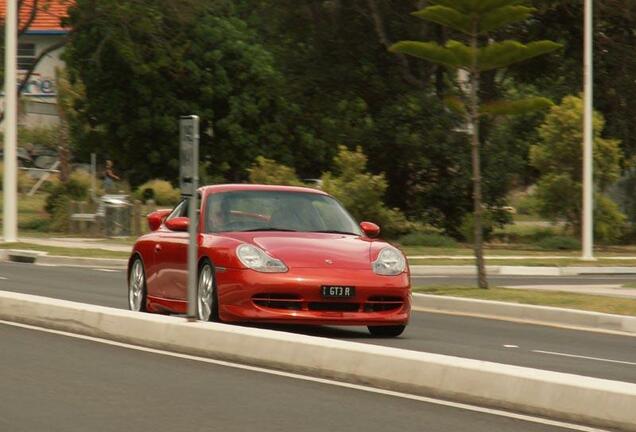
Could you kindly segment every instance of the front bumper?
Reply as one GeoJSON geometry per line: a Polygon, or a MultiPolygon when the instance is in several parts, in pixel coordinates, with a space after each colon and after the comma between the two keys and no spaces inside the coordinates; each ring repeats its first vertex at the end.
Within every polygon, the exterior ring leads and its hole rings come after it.
{"type": "Polygon", "coordinates": [[[254,322],[289,323],[317,325],[405,325],[409,320],[411,299],[409,276],[407,272],[394,276],[378,276],[370,270],[320,269],[292,269],[285,273],[261,273],[247,269],[226,269],[216,273],[217,290],[219,298],[219,313],[222,321],[231,322],[247,321],[254,322]],[[323,285],[355,286],[355,296],[350,298],[322,298],[321,289],[323,285]]]}

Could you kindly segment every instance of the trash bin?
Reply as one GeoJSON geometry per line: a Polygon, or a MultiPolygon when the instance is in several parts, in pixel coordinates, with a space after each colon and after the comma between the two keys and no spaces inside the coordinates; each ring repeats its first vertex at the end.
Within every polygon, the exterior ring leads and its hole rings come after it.
{"type": "Polygon", "coordinates": [[[101,200],[103,204],[97,212],[103,211],[104,223],[104,229],[106,237],[131,236],[131,224],[132,206],[128,199],[128,195],[104,195],[101,200]]]}

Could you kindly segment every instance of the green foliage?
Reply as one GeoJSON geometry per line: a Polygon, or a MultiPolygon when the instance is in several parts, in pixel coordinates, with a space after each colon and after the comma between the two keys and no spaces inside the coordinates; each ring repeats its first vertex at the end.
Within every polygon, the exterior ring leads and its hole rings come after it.
{"type": "MultiPolygon", "coordinates": [[[[531,147],[530,154],[531,165],[544,175],[554,173],[561,173],[570,177],[576,182],[580,182],[582,177],[582,157],[581,144],[583,140],[583,102],[581,98],[572,96],[566,96],[560,105],[552,107],[549,114],[539,128],[539,143],[531,147]]],[[[593,116],[595,181],[598,187],[603,191],[618,179],[621,159],[620,142],[614,139],[601,138],[605,123],[603,116],[596,111],[593,116]]]]}
{"type": "MultiPolygon", "coordinates": [[[[35,182],[35,180],[29,176],[26,172],[19,170],[17,172],[17,189],[19,193],[26,193],[32,187],[35,182]]],[[[3,163],[0,163],[0,191],[3,187],[4,175],[4,167],[3,163]]]]}
{"type": "MultiPolygon", "coordinates": [[[[536,196],[537,208],[540,215],[551,220],[565,220],[579,234],[581,229],[582,155],[581,146],[582,138],[582,99],[568,95],[563,101],[561,105],[553,107],[543,123],[539,128],[539,142],[531,147],[530,156],[531,165],[540,172],[541,176],[537,184],[536,196]]],[[[593,147],[595,170],[595,182],[599,191],[596,195],[595,224],[595,236],[601,241],[611,242],[617,240],[623,231],[626,218],[611,199],[603,194],[607,187],[617,180],[620,172],[621,153],[618,140],[601,138],[604,124],[604,119],[600,113],[594,113],[593,119],[595,132],[593,147]]]]}
{"type": "Polygon", "coordinates": [[[596,194],[596,199],[594,213],[594,231],[595,239],[603,243],[614,244],[620,240],[627,231],[627,218],[620,210],[617,204],[606,195],[596,194]]]}
{"type": "Polygon", "coordinates": [[[59,136],[59,128],[52,126],[37,126],[35,127],[19,127],[18,134],[18,144],[22,147],[29,145],[44,147],[52,149],[56,149],[58,144],[59,136]]]}
{"type": "Polygon", "coordinates": [[[46,199],[44,210],[51,216],[49,227],[52,231],[58,232],[67,231],[70,219],[70,210],[72,201],[84,201],[88,198],[90,189],[90,175],[83,171],[75,171],[70,175],[69,180],[65,183],[59,183],[54,186],[46,199]]]}
{"type": "Polygon", "coordinates": [[[345,146],[340,146],[339,151],[333,161],[334,171],[323,174],[322,178],[323,184],[321,188],[340,201],[357,221],[371,221],[379,224],[383,230],[385,236],[391,237],[408,232],[412,226],[399,210],[387,208],[383,202],[384,195],[387,188],[387,182],[383,174],[374,175],[366,171],[367,159],[360,147],[351,152],[345,146]]]}
{"type": "MultiPolygon", "coordinates": [[[[492,209],[485,212],[482,217],[483,237],[486,241],[491,240],[496,229],[501,228],[512,221],[511,215],[507,212],[496,209],[492,209]]],[[[459,229],[459,233],[462,239],[469,242],[474,242],[474,215],[469,213],[465,215],[459,229]]]]}
{"type": "Polygon", "coordinates": [[[146,182],[138,187],[134,194],[134,198],[143,202],[149,199],[153,199],[157,205],[164,206],[172,206],[179,202],[180,196],[180,191],[172,186],[171,182],[159,179],[154,179],[146,182]]]}
{"type": "Polygon", "coordinates": [[[457,241],[451,237],[438,233],[417,232],[413,232],[399,237],[398,242],[404,246],[417,246],[438,247],[451,248],[457,246],[457,241]]]}
{"type": "Polygon", "coordinates": [[[581,245],[580,241],[570,236],[549,236],[551,237],[546,237],[537,242],[537,246],[543,249],[548,250],[581,250],[581,245]]]}
{"type": "Polygon", "coordinates": [[[545,110],[554,105],[551,100],[544,97],[529,97],[524,99],[512,100],[500,100],[483,103],[480,108],[480,112],[491,116],[506,115],[521,115],[533,111],[545,110]]]}
{"type": "MultiPolygon", "coordinates": [[[[482,237],[492,230],[487,220],[482,220],[483,199],[481,189],[481,152],[480,119],[486,111],[481,111],[482,96],[480,92],[482,78],[485,72],[507,67],[553,51],[561,47],[557,43],[546,40],[531,42],[525,45],[515,40],[496,41],[487,33],[497,31],[515,22],[525,20],[535,9],[523,7],[518,0],[444,0],[435,2],[415,14],[421,19],[444,25],[465,34],[466,43],[450,39],[444,46],[436,42],[401,41],[388,48],[392,52],[414,56],[451,69],[451,73],[455,74],[457,69],[462,70],[468,79],[464,82],[458,84],[454,90],[459,93],[464,104],[464,109],[459,109],[454,103],[455,112],[465,112],[465,124],[470,132],[473,167],[474,212],[472,220],[466,219],[462,225],[465,237],[469,236],[465,229],[474,224],[474,240],[479,284],[480,288],[488,288],[483,253],[482,237]]],[[[531,103],[518,102],[507,106],[508,110],[504,110],[505,104],[497,103],[495,114],[518,112],[522,108],[534,108],[543,105],[536,100],[531,103]]],[[[460,76],[450,78],[453,82],[464,79],[460,76]]]]}
{"type": "Polygon", "coordinates": [[[201,2],[194,0],[144,0],[136,2],[121,2],[114,0],[78,0],[70,10],[69,24],[74,28],[65,56],[71,73],[71,81],[82,81],[87,97],[77,120],[85,127],[72,127],[83,153],[96,150],[117,155],[117,164],[134,186],[152,177],[176,178],[178,169],[178,118],[185,113],[197,113],[201,119],[201,138],[200,155],[203,162],[210,161],[208,174],[241,181],[251,161],[260,154],[268,154],[280,161],[289,161],[306,150],[305,138],[299,139],[293,119],[297,108],[284,99],[284,83],[270,52],[259,43],[257,35],[239,18],[231,14],[232,7],[218,2],[201,2]]]}
{"type": "Polygon", "coordinates": [[[298,177],[294,169],[262,156],[258,156],[251,168],[248,169],[250,182],[258,184],[284,185],[299,186],[303,185],[303,184],[298,177]]]}

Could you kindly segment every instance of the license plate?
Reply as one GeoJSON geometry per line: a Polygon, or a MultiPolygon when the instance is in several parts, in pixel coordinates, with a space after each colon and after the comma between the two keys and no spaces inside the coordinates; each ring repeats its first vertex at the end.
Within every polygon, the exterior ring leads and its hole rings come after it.
{"type": "Polygon", "coordinates": [[[355,287],[349,286],[322,286],[321,291],[322,297],[333,298],[347,298],[355,296],[355,287]]]}

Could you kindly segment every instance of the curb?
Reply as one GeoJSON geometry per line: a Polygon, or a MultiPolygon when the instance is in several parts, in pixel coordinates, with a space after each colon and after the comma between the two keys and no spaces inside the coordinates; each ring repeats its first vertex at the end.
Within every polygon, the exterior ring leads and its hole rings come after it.
{"type": "Polygon", "coordinates": [[[488,362],[308,336],[275,331],[212,323],[190,322],[183,318],[146,314],[9,292],[0,292],[0,319],[23,323],[149,347],[279,369],[383,388],[455,400],[607,427],[636,431],[636,384],[580,376],[488,362]]]}
{"type": "MultiPolygon", "coordinates": [[[[533,266],[486,266],[487,273],[491,275],[514,276],[572,276],[583,275],[636,274],[636,267],[587,267],[583,266],[561,267],[533,266]]],[[[476,276],[476,269],[474,265],[445,266],[419,265],[409,265],[411,276],[447,275],[476,276]]]]}
{"type": "Polygon", "coordinates": [[[49,255],[45,252],[41,252],[33,250],[8,250],[0,250],[0,261],[7,261],[51,265],[73,266],[82,267],[97,267],[114,268],[118,269],[127,267],[128,259],[106,258],[72,257],[66,256],[49,255]]]}
{"type": "Polygon", "coordinates": [[[412,307],[416,309],[446,313],[510,320],[543,325],[554,325],[578,329],[626,333],[636,336],[636,317],[543,306],[528,305],[503,302],[461,298],[455,297],[413,293],[412,298],[412,307]]]}

